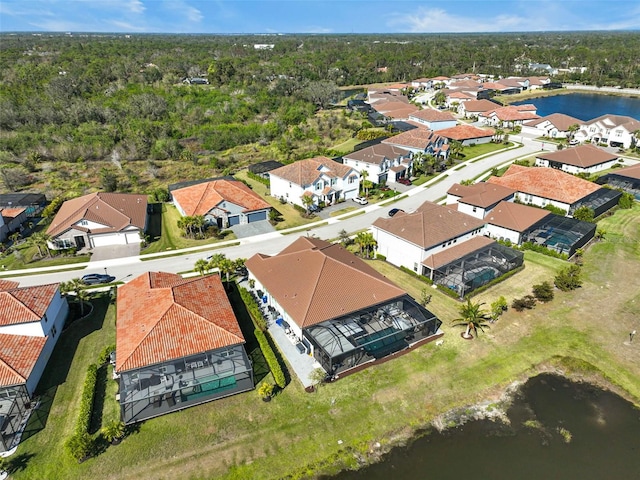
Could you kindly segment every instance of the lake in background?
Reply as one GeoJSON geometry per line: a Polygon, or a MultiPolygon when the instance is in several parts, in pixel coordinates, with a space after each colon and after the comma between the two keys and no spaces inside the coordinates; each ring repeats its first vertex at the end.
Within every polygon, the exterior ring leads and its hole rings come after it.
{"type": "Polygon", "coordinates": [[[355,472],[344,472],[332,478],[340,480],[357,480],[472,479],[513,480],[570,479],[591,480],[640,478],[640,411],[621,397],[590,385],[574,383],[560,376],[545,374],[529,379],[507,412],[511,425],[486,420],[471,422],[443,433],[435,432],[417,439],[408,447],[394,449],[379,463],[355,472]]]}
{"type": "Polygon", "coordinates": [[[562,113],[579,119],[584,121],[588,121],[606,114],[612,114],[632,117],[636,119],[640,120],[640,97],[631,97],[582,93],[572,93],[566,94],[536,98],[525,101],[512,103],[513,105],[530,104],[534,104],[537,108],[537,114],[542,117],[555,113],[562,113]]]}

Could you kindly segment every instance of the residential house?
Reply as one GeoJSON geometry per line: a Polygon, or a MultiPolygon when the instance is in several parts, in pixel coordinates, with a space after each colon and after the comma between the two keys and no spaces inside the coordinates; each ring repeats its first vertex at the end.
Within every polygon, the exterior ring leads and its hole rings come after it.
{"type": "Polygon", "coordinates": [[[452,109],[457,110],[459,105],[462,103],[476,100],[476,96],[472,94],[463,91],[447,90],[445,100],[445,107],[452,109]]]}
{"type": "Polygon", "coordinates": [[[519,105],[517,106],[509,106],[497,108],[491,111],[480,113],[478,116],[478,121],[482,124],[494,126],[499,126],[512,128],[519,125],[523,125],[524,121],[540,118],[535,112],[537,108],[533,105],[519,105]]]}
{"type": "Polygon", "coordinates": [[[640,121],[634,118],[627,116],[606,114],[586,122],[580,123],[580,128],[576,133],[574,138],[582,142],[589,141],[596,144],[604,144],[615,147],[630,148],[632,144],[637,143],[639,139],[634,134],[640,129],[640,121]]]}
{"type": "Polygon", "coordinates": [[[508,187],[516,191],[515,201],[541,207],[551,205],[566,211],[568,215],[572,215],[575,210],[581,206],[587,206],[593,209],[596,216],[600,215],[609,209],[616,205],[621,193],[614,190],[602,188],[593,183],[557,169],[549,168],[527,167],[511,164],[502,177],[489,177],[488,182],[508,187]]]}
{"type": "Polygon", "coordinates": [[[523,255],[482,235],[486,222],[446,206],[425,202],[415,212],[407,213],[400,212],[390,218],[378,218],[372,225],[371,229],[377,244],[377,251],[391,264],[409,269],[419,274],[429,277],[433,282],[444,286],[456,292],[460,297],[513,269],[522,265],[523,255]]]}
{"type": "Polygon", "coordinates": [[[112,245],[139,244],[147,226],[147,196],[145,195],[100,192],[86,195],[65,201],[47,229],[47,233],[50,237],[49,247],[53,249],[84,248],[91,248],[112,245]]]}
{"type": "Polygon", "coordinates": [[[640,200],[640,164],[636,164],[613,171],[598,178],[597,183],[602,185],[606,184],[614,188],[624,190],[625,192],[633,194],[637,200],[640,200]]]}
{"type": "Polygon", "coordinates": [[[30,287],[18,287],[18,283],[6,280],[0,280],[0,424],[2,428],[0,432],[0,453],[11,450],[19,443],[22,429],[30,408],[34,393],[61,333],[68,313],[67,299],[61,296],[58,284],[48,284],[30,287]]]}
{"type": "Polygon", "coordinates": [[[419,78],[411,81],[410,83],[411,87],[415,88],[416,89],[425,89],[432,88],[433,83],[431,79],[426,78],[422,77],[424,78],[419,78]]]}
{"type": "Polygon", "coordinates": [[[462,115],[466,118],[478,117],[479,115],[484,114],[488,112],[494,111],[495,109],[500,107],[500,105],[493,101],[485,99],[478,100],[473,100],[462,102],[458,105],[457,110],[458,114],[462,115]]]}
{"type": "Polygon", "coordinates": [[[448,154],[448,145],[446,139],[435,132],[425,128],[416,128],[388,138],[382,141],[382,144],[391,145],[408,150],[413,153],[424,153],[446,159],[448,154]]]}
{"type": "Polygon", "coordinates": [[[303,195],[311,197],[313,205],[326,204],[332,204],[341,200],[353,199],[358,196],[360,184],[360,173],[350,166],[341,164],[327,157],[316,157],[298,161],[270,171],[270,195],[300,206],[306,206],[302,200],[303,195]]]}
{"type": "Polygon", "coordinates": [[[249,390],[255,388],[251,362],[244,348],[245,340],[219,276],[215,275],[185,279],[179,275],[160,272],[147,272],[135,278],[118,289],[115,370],[119,378],[119,398],[122,420],[129,424],[249,390]]]}
{"type": "Polygon", "coordinates": [[[417,123],[421,126],[425,127],[433,131],[437,131],[446,128],[454,127],[457,123],[457,121],[451,113],[430,108],[419,110],[413,112],[408,115],[408,119],[417,123]]]}
{"type": "Polygon", "coordinates": [[[388,356],[402,352],[440,336],[440,320],[384,276],[340,245],[309,237],[300,237],[275,256],[257,254],[245,261],[251,279],[255,280],[255,286],[264,303],[276,311],[279,317],[276,323],[287,329],[291,335],[296,337],[299,344],[307,346],[311,354],[328,374],[335,377],[372,365],[388,356]]]}
{"type": "Polygon", "coordinates": [[[35,217],[39,215],[47,204],[47,200],[44,194],[39,193],[19,192],[12,192],[10,193],[0,194],[0,208],[25,208],[27,218],[35,217]]]}
{"type": "Polygon", "coordinates": [[[560,113],[555,113],[546,116],[531,120],[525,121],[522,126],[522,132],[550,138],[568,138],[571,132],[568,130],[574,125],[579,125],[583,123],[583,121],[574,117],[560,113]]]}
{"type": "MultiPolygon", "coordinates": [[[[27,215],[27,207],[21,206],[17,207],[0,207],[0,214],[2,218],[2,223],[6,228],[8,232],[13,232],[20,231],[29,218],[27,215]]],[[[2,227],[0,225],[0,232],[2,231],[2,227]]]]}
{"type": "Polygon", "coordinates": [[[173,202],[182,216],[203,216],[207,225],[216,225],[220,228],[225,228],[237,225],[241,225],[268,220],[268,213],[271,208],[270,204],[239,180],[217,179],[191,185],[171,191],[173,202]]]}
{"type": "Polygon", "coordinates": [[[457,205],[457,210],[461,212],[479,219],[484,219],[487,213],[493,209],[499,203],[503,201],[513,202],[515,197],[515,191],[509,188],[494,184],[483,182],[479,182],[471,185],[462,185],[457,183],[453,184],[447,192],[446,205],[457,205]]]}
{"type": "Polygon", "coordinates": [[[536,155],[535,166],[555,168],[573,174],[578,174],[582,173],[591,174],[610,169],[613,165],[617,164],[620,159],[618,155],[610,153],[592,144],[587,144],[564,149],[553,152],[544,152],[536,155]]]}
{"type": "Polygon", "coordinates": [[[398,178],[410,176],[412,164],[411,153],[407,150],[391,145],[380,143],[351,153],[343,156],[343,164],[352,168],[361,173],[367,171],[367,179],[378,184],[389,182],[396,182],[398,178]]]}
{"type": "Polygon", "coordinates": [[[452,141],[458,141],[464,146],[468,146],[480,144],[490,143],[496,133],[494,129],[488,128],[480,128],[467,124],[461,124],[453,127],[438,130],[438,134],[442,137],[446,138],[449,144],[452,141]]]}

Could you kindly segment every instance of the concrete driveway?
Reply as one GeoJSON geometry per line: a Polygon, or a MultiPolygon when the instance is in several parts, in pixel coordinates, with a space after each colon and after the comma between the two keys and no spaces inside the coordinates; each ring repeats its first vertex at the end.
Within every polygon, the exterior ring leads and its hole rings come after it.
{"type": "Polygon", "coordinates": [[[270,223],[268,220],[264,220],[240,225],[235,225],[229,228],[233,231],[237,238],[244,238],[262,234],[269,233],[276,231],[274,227],[270,223]]]}
{"type": "Polygon", "coordinates": [[[118,258],[136,256],[140,255],[140,244],[136,243],[131,244],[94,247],[91,251],[91,262],[109,260],[118,258]]]}

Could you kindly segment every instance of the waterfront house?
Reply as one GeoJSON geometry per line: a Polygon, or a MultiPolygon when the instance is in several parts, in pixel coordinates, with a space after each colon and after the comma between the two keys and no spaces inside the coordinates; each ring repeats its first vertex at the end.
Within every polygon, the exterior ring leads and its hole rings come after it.
{"type": "Polygon", "coordinates": [[[596,144],[601,144],[616,147],[630,148],[633,143],[639,141],[635,134],[640,128],[640,121],[632,117],[619,115],[605,114],[586,122],[582,122],[574,137],[581,142],[589,141],[596,144]]]}
{"type": "Polygon", "coordinates": [[[541,167],[546,167],[558,169],[571,174],[581,174],[579,173],[591,174],[610,169],[613,165],[617,164],[620,159],[618,155],[610,153],[592,144],[587,144],[564,149],[553,152],[543,152],[536,155],[535,165],[541,167]]]}

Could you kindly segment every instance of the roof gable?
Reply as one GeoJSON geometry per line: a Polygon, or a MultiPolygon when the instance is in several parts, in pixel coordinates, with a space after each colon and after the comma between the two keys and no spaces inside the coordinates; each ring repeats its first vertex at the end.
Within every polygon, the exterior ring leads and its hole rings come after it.
{"type": "Polygon", "coordinates": [[[34,322],[38,322],[43,318],[57,291],[59,283],[36,286],[17,288],[0,292],[0,326],[34,322]]]}
{"type": "Polygon", "coordinates": [[[17,385],[26,383],[42,351],[47,340],[47,337],[41,337],[17,335],[0,334],[0,387],[17,385]]]}
{"type": "Polygon", "coordinates": [[[223,179],[198,184],[175,190],[171,193],[173,197],[178,203],[185,213],[185,215],[204,215],[224,201],[228,201],[243,208],[245,212],[270,208],[270,205],[242,182],[223,179]]]}
{"type": "Polygon", "coordinates": [[[511,202],[502,201],[484,217],[487,223],[521,233],[543,219],[553,214],[548,211],[543,209],[511,202]]]}
{"type": "Polygon", "coordinates": [[[592,144],[586,144],[549,153],[537,154],[537,158],[550,161],[557,162],[569,165],[586,168],[617,160],[619,156],[608,152],[592,144]]]}
{"type": "Polygon", "coordinates": [[[297,161],[291,164],[272,170],[269,175],[279,177],[301,186],[311,185],[323,174],[330,174],[337,177],[344,178],[351,173],[356,173],[352,168],[337,162],[327,157],[315,157],[309,159],[297,161]],[[324,172],[319,171],[321,166],[327,167],[324,172]]]}

